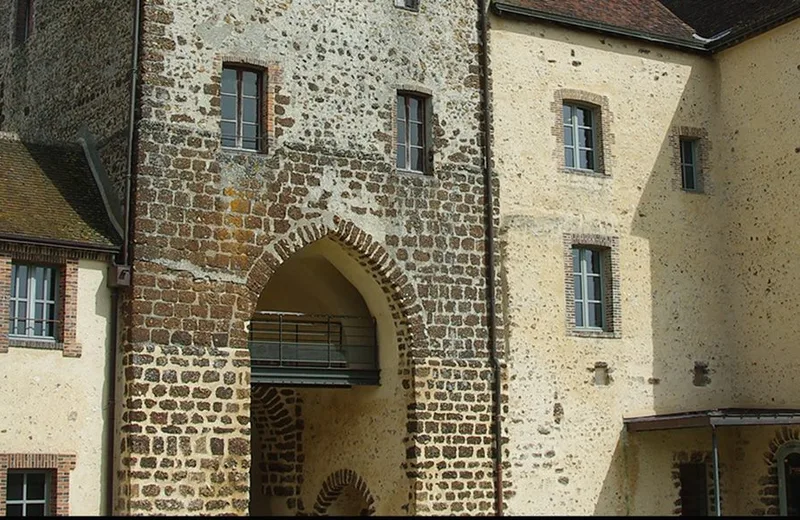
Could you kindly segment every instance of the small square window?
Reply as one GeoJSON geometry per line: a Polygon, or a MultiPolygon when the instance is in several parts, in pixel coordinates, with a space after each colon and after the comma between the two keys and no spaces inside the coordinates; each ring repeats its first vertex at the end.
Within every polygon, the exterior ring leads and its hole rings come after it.
{"type": "Polygon", "coordinates": [[[681,167],[682,189],[689,191],[697,191],[699,188],[698,184],[699,162],[698,152],[699,144],[698,139],[680,138],[680,153],[681,167]]]}
{"type": "Polygon", "coordinates": [[[19,44],[24,43],[32,35],[34,27],[34,10],[35,0],[17,0],[16,36],[16,43],[19,44]]]}
{"type": "Polygon", "coordinates": [[[428,164],[428,139],[430,134],[428,126],[429,98],[407,93],[397,93],[397,149],[396,165],[398,170],[424,174],[428,172],[430,168],[428,164]]]}
{"type": "Polygon", "coordinates": [[[565,167],[573,169],[596,170],[596,154],[597,142],[596,133],[597,129],[594,109],[581,105],[564,103],[563,111],[565,167]]]}
{"type": "Polygon", "coordinates": [[[10,517],[15,516],[48,516],[50,512],[50,473],[43,471],[25,471],[9,470],[7,476],[6,515],[10,517]]]}
{"type": "Polygon", "coordinates": [[[223,66],[221,92],[221,124],[222,146],[226,148],[255,151],[261,151],[263,139],[263,72],[253,69],[229,66],[223,66]]]}
{"type": "Polygon", "coordinates": [[[11,293],[9,319],[9,336],[20,338],[53,341],[57,339],[59,322],[57,269],[52,266],[29,264],[16,264],[12,265],[11,293]]]}
{"type": "Polygon", "coordinates": [[[419,9],[420,0],[395,0],[395,7],[401,8],[414,11],[418,11],[419,9]]]}

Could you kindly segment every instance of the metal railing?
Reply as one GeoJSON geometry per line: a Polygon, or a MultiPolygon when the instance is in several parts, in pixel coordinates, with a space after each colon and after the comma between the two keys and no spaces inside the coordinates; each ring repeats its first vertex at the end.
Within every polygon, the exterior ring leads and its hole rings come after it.
{"type": "Polygon", "coordinates": [[[319,315],[285,312],[264,311],[256,313],[251,320],[249,330],[249,347],[254,374],[258,369],[302,369],[299,377],[310,371],[378,371],[378,356],[375,319],[370,317],[353,316],[319,315]]]}

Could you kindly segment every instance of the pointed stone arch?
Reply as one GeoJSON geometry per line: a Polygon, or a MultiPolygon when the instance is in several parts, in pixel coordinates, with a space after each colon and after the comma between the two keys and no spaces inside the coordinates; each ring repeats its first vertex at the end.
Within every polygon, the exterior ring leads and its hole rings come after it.
{"type": "Polygon", "coordinates": [[[353,486],[356,492],[362,499],[365,505],[365,509],[361,511],[361,516],[373,516],[375,513],[375,501],[366,483],[355,471],[348,469],[341,469],[334,472],[326,478],[317,497],[311,515],[318,516],[326,515],[330,506],[339,498],[348,486],[353,486]]]}

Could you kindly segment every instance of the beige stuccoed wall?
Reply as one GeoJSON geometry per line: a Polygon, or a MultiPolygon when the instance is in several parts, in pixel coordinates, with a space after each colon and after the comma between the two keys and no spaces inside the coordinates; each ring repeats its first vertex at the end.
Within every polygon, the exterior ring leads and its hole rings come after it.
{"type": "MultiPolygon", "coordinates": [[[[675,489],[654,477],[637,483],[625,461],[631,440],[623,434],[622,417],[729,406],[733,362],[725,353],[726,271],[720,250],[724,249],[721,187],[717,168],[724,146],[716,140],[717,67],[710,58],[553,26],[493,17],[492,48],[496,168],[501,182],[501,233],[507,325],[506,336],[509,370],[508,455],[515,494],[509,501],[509,514],[579,514],[672,513],[675,489]],[[578,338],[567,335],[563,234],[570,233],[619,236],[622,330],[621,339],[578,338]],[[552,132],[557,120],[552,106],[557,89],[577,89],[608,98],[609,167],[610,179],[562,173],[558,167],[559,147],[552,132]],[[675,125],[706,129],[711,146],[707,196],[681,192],[669,136],[675,125]],[[694,387],[692,371],[696,360],[709,363],[711,385],[694,387]],[[608,363],[612,380],[609,386],[594,386],[592,369],[597,361],[608,363]]],[[[643,446],[653,453],[639,467],[669,482],[673,452],[684,448],[678,440],[643,446]]]]}
{"type": "Polygon", "coordinates": [[[98,515],[104,512],[105,452],[106,357],[110,338],[111,296],[106,284],[106,263],[82,260],[79,264],[78,279],[77,340],[82,346],[82,357],[73,359],[62,357],[61,351],[46,351],[11,347],[8,353],[0,355],[0,381],[4,397],[0,406],[0,453],[75,454],[76,465],[70,476],[70,515],[98,515]]]}
{"type": "Polygon", "coordinates": [[[718,54],[721,87],[720,94],[721,139],[727,160],[726,180],[730,219],[724,238],[731,246],[729,270],[732,281],[731,301],[733,309],[729,323],[731,351],[739,361],[737,375],[742,405],[800,407],[800,396],[796,391],[795,377],[800,361],[797,351],[796,314],[800,276],[796,260],[800,254],[800,236],[798,225],[797,197],[800,192],[800,20],[796,20],[718,54]]]}

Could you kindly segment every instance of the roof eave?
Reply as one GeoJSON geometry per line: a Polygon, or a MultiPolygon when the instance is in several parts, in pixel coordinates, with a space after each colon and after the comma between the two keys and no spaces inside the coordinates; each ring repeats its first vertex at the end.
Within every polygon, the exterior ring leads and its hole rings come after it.
{"type": "Polygon", "coordinates": [[[0,242],[8,242],[26,245],[33,245],[62,248],[113,254],[119,253],[121,246],[82,242],[53,239],[35,237],[5,233],[0,233],[0,242]]]}
{"type": "Polygon", "coordinates": [[[627,29],[615,26],[576,18],[513,5],[502,2],[494,2],[492,7],[497,16],[509,15],[535,19],[618,37],[629,38],[692,52],[710,55],[710,51],[704,43],[698,42],[697,43],[661,35],[627,29]]]}
{"type": "Polygon", "coordinates": [[[719,52],[732,47],[738,44],[792,21],[800,16],[800,6],[796,6],[786,11],[766,19],[762,22],[756,25],[737,32],[733,32],[725,37],[709,44],[708,49],[714,53],[719,52]]]}

